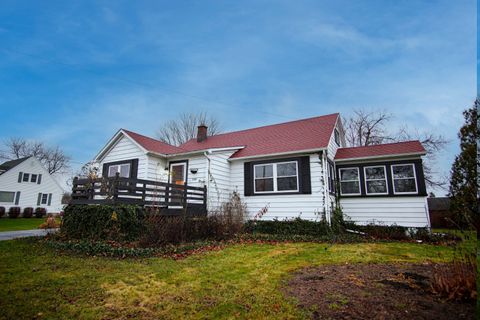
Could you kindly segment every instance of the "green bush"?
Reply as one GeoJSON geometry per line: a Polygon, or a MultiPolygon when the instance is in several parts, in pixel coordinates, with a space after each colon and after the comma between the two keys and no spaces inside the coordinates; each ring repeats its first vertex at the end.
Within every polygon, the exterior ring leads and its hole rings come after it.
{"type": "Polygon", "coordinates": [[[251,220],[244,224],[244,232],[255,234],[255,233],[277,235],[299,235],[316,236],[326,235],[331,233],[331,227],[324,221],[313,221],[297,218],[293,220],[282,220],[284,221],[276,220],[269,221],[263,220],[255,221],[251,220]]]}
{"type": "Polygon", "coordinates": [[[124,205],[115,206],[107,205],[69,205],[64,209],[63,221],[60,229],[62,234],[71,239],[109,240],[118,241],[130,241],[138,239],[142,230],[143,222],[143,212],[139,207],[124,205]]]}
{"type": "Polygon", "coordinates": [[[23,218],[31,218],[33,215],[33,208],[31,207],[26,207],[25,209],[24,207],[23,214],[23,218]]]}
{"type": "Polygon", "coordinates": [[[21,209],[20,207],[10,207],[8,213],[9,218],[14,219],[18,217],[20,215],[21,209]]]}
{"type": "Polygon", "coordinates": [[[35,210],[35,217],[37,218],[41,218],[46,215],[46,209],[41,207],[37,207],[35,210]]]}

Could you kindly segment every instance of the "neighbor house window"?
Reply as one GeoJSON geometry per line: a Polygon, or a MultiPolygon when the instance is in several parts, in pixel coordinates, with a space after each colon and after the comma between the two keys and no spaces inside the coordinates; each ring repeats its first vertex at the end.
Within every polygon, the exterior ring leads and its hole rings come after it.
{"type": "Polygon", "coordinates": [[[48,194],[42,194],[41,203],[42,204],[47,204],[48,200],[48,194]]]}
{"type": "Polygon", "coordinates": [[[29,182],[30,175],[28,173],[24,173],[23,176],[23,182],[29,182]]]}
{"type": "Polygon", "coordinates": [[[126,178],[130,177],[130,163],[125,163],[127,164],[122,164],[110,165],[108,169],[108,177],[114,177],[118,172],[120,177],[126,177],[126,178]]]}
{"type": "Polygon", "coordinates": [[[0,191],[0,202],[9,203],[13,203],[14,201],[15,196],[15,192],[12,192],[0,191]]]}
{"type": "Polygon", "coordinates": [[[32,174],[31,176],[31,180],[30,181],[34,183],[38,182],[37,181],[37,174],[32,174]]]}
{"type": "Polygon", "coordinates": [[[416,180],[415,169],[413,164],[402,164],[400,165],[392,165],[392,172],[394,192],[396,194],[412,194],[417,193],[417,185],[416,180]]]}
{"type": "Polygon", "coordinates": [[[288,162],[283,162],[254,165],[254,187],[255,193],[276,192],[294,192],[299,191],[298,184],[299,186],[298,175],[298,161],[290,161],[288,162]]]}
{"type": "Polygon", "coordinates": [[[386,170],[385,166],[370,166],[364,168],[365,180],[366,194],[388,194],[387,183],[386,170]]]}
{"type": "Polygon", "coordinates": [[[334,133],[334,138],[335,142],[339,147],[340,145],[340,134],[338,130],[338,129],[335,128],[334,133]]]}
{"type": "Polygon", "coordinates": [[[360,188],[360,183],[359,168],[343,168],[339,169],[340,177],[340,190],[342,195],[361,195],[360,188]]]}

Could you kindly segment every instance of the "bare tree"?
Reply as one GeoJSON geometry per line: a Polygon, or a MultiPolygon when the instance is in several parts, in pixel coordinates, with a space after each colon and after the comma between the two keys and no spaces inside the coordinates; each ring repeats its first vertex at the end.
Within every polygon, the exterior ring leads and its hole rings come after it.
{"type": "Polygon", "coordinates": [[[384,111],[374,111],[368,112],[361,109],[356,109],[351,116],[343,119],[346,141],[349,146],[366,146],[392,142],[397,142],[413,140],[419,140],[425,148],[427,153],[424,165],[425,180],[430,187],[439,187],[444,188],[447,180],[446,177],[437,177],[437,173],[433,169],[435,162],[437,153],[445,148],[448,141],[441,135],[437,135],[433,133],[423,132],[416,130],[412,130],[405,126],[396,131],[392,131],[389,127],[390,122],[394,116],[384,111]]]}
{"type": "Polygon", "coordinates": [[[63,173],[69,166],[70,157],[65,154],[58,146],[54,147],[49,147],[38,141],[29,141],[22,138],[13,137],[4,142],[4,150],[1,151],[0,158],[6,160],[11,160],[33,156],[37,158],[47,170],[50,174],[59,173],[63,173]]]}
{"type": "Polygon", "coordinates": [[[179,118],[174,120],[170,120],[160,127],[157,133],[157,136],[159,140],[172,145],[178,146],[193,138],[195,138],[197,133],[197,127],[202,124],[207,125],[209,135],[212,135],[220,133],[220,126],[218,120],[210,116],[204,112],[198,113],[184,113],[180,114],[179,118]]]}

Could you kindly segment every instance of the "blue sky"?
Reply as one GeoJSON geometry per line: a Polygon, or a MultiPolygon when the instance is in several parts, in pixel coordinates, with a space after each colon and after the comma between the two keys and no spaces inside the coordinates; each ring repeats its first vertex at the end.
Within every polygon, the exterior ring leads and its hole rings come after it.
{"type": "Polygon", "coordinates": [[[61,146],[74,160],[73,169],[91,159],[120,126],[152,136],[160,125],[180,112],[207,111],[219,119],[225,131],[240,129],[336,112],[346,115],[355,108],[384,109],[396,115],[391,127],[407,124],[414,130],[440,132],[452,142],[440,156],[436,170],[445,175],[458,149],[456,134],[462,123],[461,111],[471,105],[476,95],[476,70],[477,10],[475,1],[337,1],[3,1],[0,10],[0,106],[2,118],[0,139],[19,136],[61,146]]]}

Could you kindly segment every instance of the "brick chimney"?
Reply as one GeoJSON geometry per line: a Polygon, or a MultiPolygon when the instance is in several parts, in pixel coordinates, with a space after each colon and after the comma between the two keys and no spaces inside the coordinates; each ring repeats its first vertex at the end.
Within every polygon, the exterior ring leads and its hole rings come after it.
{"type": "Polygon", "coordinates": [[[207,131],[208,127],[206,125],[202,124],[198,126],[197,137],[197,142],[201,142],[207,139],[207,131]]]}

